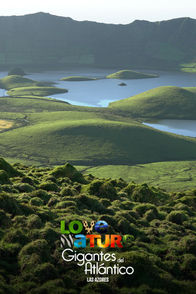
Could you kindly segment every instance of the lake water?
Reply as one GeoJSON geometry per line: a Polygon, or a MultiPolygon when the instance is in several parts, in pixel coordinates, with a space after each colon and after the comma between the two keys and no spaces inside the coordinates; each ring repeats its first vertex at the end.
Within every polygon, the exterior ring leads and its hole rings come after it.
{"type": "MultiPolygon", "coordinates": [[[[120,69],[93,69],[79,69],[59,71],[48,71],[37,73],[29,73],[26,77],[39,81],[46,81],[55,82],[58,87],[69,89],[69,92],[64,94],[59,94],[51,96],[50,97],[69,102],[75,105],[98,106],[105,107],[110,102],[129,97],[159,86],[178,86],[183,87],[196,86],[196,78],[195,74],[175,72],[141,70],[141,72],[154,73],[160,74],[158,78],[141,79],[131,80],[122,80],[104,79],[105,76],[119,70],[120,69]],[[100,78],[99,80],[93,81],[65,82],[59,80],[63,77],[70,76],[77,75],[100,78]],[[123,87],[118,85],[118,83],[124,82],[128,85],[123,87]]],[[[6,72],[0,72],[0,78],[8,74],[6,72]]],[[[0,89],[0,96],[4,96],[6,92],[0,89]]]]}
{"type": "Polygon", "coordinates": [[[178,120],[167,119],[163,120],[160,120],[155,123],[143,123],[144,125],[149,126],[156,129],[163,131],[172,133],[180,135],[192,137],[196,137],[196,120],[178,120]]]}

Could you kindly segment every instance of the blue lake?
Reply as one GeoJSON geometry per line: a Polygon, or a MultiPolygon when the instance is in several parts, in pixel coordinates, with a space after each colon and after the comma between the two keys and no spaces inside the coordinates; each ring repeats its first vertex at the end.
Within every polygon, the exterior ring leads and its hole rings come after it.
{"type": "Polygon", "coordinates": [[[149,126],[156,129],[163,131],[172,133],[180,135],[192,137],[196,137],[196,120],[180,120],[167,119],[163,120],[160,120],[155,123],[143,123],[144,125],[149,126]]]}
{"type": "MultiPolygon", "coordinates": [[[[69,89],[69,92],[64,94],[59,94],[51,96],[51,97],[69,102],[75,105],[79,105],[94,106],[105,107],[109,104],[107,103],[132,96],[153,88],[161,86],[178,86],[183,87],[196,86],[196,75],[188,73],[158,71],[140,70],[143,72],[160,74],[158,78],[141,79],[131,80],[120,80],[104,79],[105,76],[119,70],[119,69],[86,69],[79,69],[59,71],[48,71],[37,73],[30,73],[25,77],[40,81],[48,81],[55,82],[58,87],[69,89]],[[75,75],[79,75],[99,78],[99,80],[93,81],[68,82],[60,81],[61,77],[72,76],[75,75]],[[117,84],[124,82],[128,85],[123,87],[122,87],[117,84]]],[[[4,96],[6,94],[5,90],[0,89],[0,96],[4,96]]],[[[0,72],[0,78],[7,75],[7,72],[0,72]]]]}

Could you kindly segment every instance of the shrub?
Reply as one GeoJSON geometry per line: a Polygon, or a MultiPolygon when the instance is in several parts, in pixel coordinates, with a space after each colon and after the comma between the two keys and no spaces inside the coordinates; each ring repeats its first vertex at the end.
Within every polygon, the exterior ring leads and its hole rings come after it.
{"type": "Polygon", "coordinates": [[[77,195],[78,194],[77,190],[76,190],[72,187],[70,186],[66,186],[68,187],[64,187],[61,191],[61,195],[64,196],[70,196],[77,195]]]}
{"type": "Polygon", "coordinates": [[[162,201],[165,201],[168,197],[168,195],[159,190],[154,188],[150,188],[147,184],[143,184],[141,185],[136,185],[134,189],[131,196],[132,200],[138,202],[148,202],[156,204],[162,203],[162,201]]]}
{"type": "Polygon", "coordinates": [[[32,186],[34,185],[34,181],[31,177],[25,176],[23,177],[22,177],[21,181],[22,183],[26,183],[32,186]]]}
{"type": "Polygon", "coordinates": [[[60,190],[56,183],[49,181],[48,182],[44,182],[40,184],[39,188],[47,191],[51,191],[58,192],[60,190]]]}
{"type": "Polygon", "coordinates": [[[5,184],[10,183],[9,178],[9,177],[6,171],[2,170],[0,170],[0,184],[5,184]]]}
{"type": "Polygon", "coordinates": [[[54,204],[58,203],[58,199],[55,197],[51,197],[47,205],[50,207],[56,205],[54,204]]]}
{"type": "Polygon", "coordinates": [[[21,229],[13,229],[9,231],[5,234],[5,235],[3,239],[4,239],[5,242],[12,243],[19,243],[23,245],[27,243],[28,242],[28,238],[27,237],[23,232],[21,229]]]}
{"type": "Polygon", "coordinates": [[[178,200],[182,203],[188,205],[188,206],[196,209],[196,197],[194,196],[185,196],[183,197],[182,197],[178,200]]]}
{"type": "Polygon", "coordinates": [[[27,226],[30,228],[34,229],[34,228],[38,229],[41,228],[42,224],[41,218],[37,215],[36,214],[32,214],[28,217],[27,222],[27,226]]]}
{"type": "Polygon", "coordinates": [[[189,274],[194,271],[196,271],[196,257],[192,254],[186,254],[184,255],[183,256],[183,261],[181,265],[182,270],[187,273],[189,274]]]}
{"type": "Polygon", "coordinates": [[[15,169],[8,163],[2,158],[0,158],[0,170],[2,170],[6,171],[9,177],[21,176],[20,175],[22,174],[15,169]]]}
{"type": "Polygon", "coordinates": [[[20,206],[17,201],[13,198],[9,196],[5,193],[0,193],[0,208],[9,213],[10,213],[14,215],[16,214],[20,214],[21,210],[20,211],[20,206]]]}
{"type": "Polygon", "coordinates": [[[131,196],[132,194],[132,193],[137,185],[136,184],[132,182],[133,183],[129,183],[122,191],[125,191],[123,192],[127,193],[128,196],[131,196]]]}
{"type": "Polygon", "coordinates": [[[106,210],[104,206],[100,203],[98,198],[94,196],[87,196],[83,194],[79,194],[81,195],[75,197],[75,200],[77,203],[78,208],[81,209],[87,208],[91,210],[92,211],[98,211],[96,212],[104,213],[106,210]]]}
{"type": "Polygon", "coordinates": [[[135,211],[141,216],[143,216],[147,211],[152,210],[154,214],[158,215],[158,212],[156,206],[152,204],[147,203],[145,204],[139,204],[134,207],[134,211],[135,211]]]}
{"type": "Polygon", "coordinates": [[[167,217],[168,220],[172,222],[180,225],[185,221],[187,220],[187,215],[183,212],[185,211],[172,211],[172,213],[171,211],[167,217]]]}
{"type": "Polygon", "coordinates": [[[73,201],[60,201],[62,202],[58,202],[55,207],[58,209],[60,209],[70,207],[75,207],[76,205],[77,204],[73,201]]]}
{"type": "Polygon", "coordinates": [[[107,198],[111,200],[113,200],[117,198],[117,194],[115,189],[112,185],[110,181],[93,180],[89,185],[88,190],[89,194],[98,196],[103,198],[107,198]]]}
{"type": "Polygon", "coordinates": [[[35,198],[30,199],[29,204],[35,206],[42,206],[44,204],[43,200],[37,197],[33,197],[35,198]]]}
{"type": "Polygon", "coordinates": [[[59,233],[58,233],[53,229],[55,228],[52,228],[50,224],[46,224],[44,228],[44,229],[41,230],[41,234],[42,238],[46,240],[48,242],[53,246],[53,245],[59,238],[59,233]]]}
{"type": "Polygon", "coordinates": [[[5,225],[5,227],[10,225],[11,221],[10,217],[3,211],[5,210],[0,209],[0,227],[4,227],[5,225]]]}
{"type": "Polygon", "coordinates": [[[46,191],[41,189],[37,189],[39,190],[34,191],[31,193],[31,197],[37,197],[41,198],[42,201],[43,199],[44,204],[47,204],[51,197],[51,195],[46,191]]]}
{"type": "Polygon", "coordinates": [[[182,238],[181,242],[180,242],[184,251],[184,252],[192,254],[194,254],[195,256],[196,252],[196,240],[195,235],[187,235],[189,236],[184,236],[186,237],[182,238]]]}
{"type": "Polygon", "coordinates": [[[32,192],[35,188],[29,184],[27,183],[17,183],[19,184],[15,184],[14,186],[17,190],[18,189],[19,192],[24,192],[28,193],[32,192]]]}
{"type": "Polygon", "coordinates": [[[39,262],[48,262],[49,258],[50,260],[49,253],[49,249],[47,241],[42,239],[38,239],[36,240],[31,242],[24,246],[19,253],[18,257],[19,263],[19,264],[21,267],[21,269],[25,269],[25,268],[29,263],[30,256],[39,262]]]}
{"type": "Polygon", "coordinates": [[[47,262],[36,266],[33,271],[33,276],[41,283],[45,282],[49,280],[57,278],[57,272],[55,268],[52,264],[47,262]]]}
{"type": "Polygon", "coordinates": [[[73,181],[81,183],[86,183],[86,182],[83,176],[80,172],[76,171],[78,170],[70,164],[68,163],[67,162],[64,166],[60,166],[55,168],[50,174],[57,178],[63,177],[67,177],[73,181]]]}

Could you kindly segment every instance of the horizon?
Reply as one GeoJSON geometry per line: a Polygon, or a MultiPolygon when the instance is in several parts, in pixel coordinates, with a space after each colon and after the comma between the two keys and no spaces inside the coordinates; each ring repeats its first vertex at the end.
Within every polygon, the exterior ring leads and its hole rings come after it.
{"type": "Polygon", "coordinates": [[[135,1],[125,0],[122,1],[118,0],[93,0],[93,4],[91,0],[74,0],[70,1],[58,0],[54,1],[50,0],[47,3],[47,9],[46,5],[38,0],[28,1],[28,6],[24,0],[19,0],[13,3],[13,0],[8,0],[1,4],[1,16],[20,16],[42,12],[62,17],[68,17],[78,21],[89,21],[101,23],[118,24],[129,24],[136,20],[143,20],[151,22],[164,21],[172,19],[189,17],[195,19],[196,17],[196,2],[193,0],[182,0],[180,3],[176,0],[172,1],[166,0],[160,0],[155,2],[154,0],[139,0],[135,1]]]}
{"type": "Polygon", "coordinates": [[[133,19],[131,22],[127,23],[112,23],[92,20],[79,20],[74,18],[70,16],[68,16],[58,15],[53,13],[41,11],[38,11],[36,12],[29,13],[23,14],[4,15],[0,15],[0,17],[21,17],[30,15],[43,14],[64,18],[72,19],[73,21],[82,22],[86,22],[84,21],[90,22],[101,23],[105,24],[118,25],[127,25],[132,23],[136,21],[142,21],[149,22],[153,23],[160,22],[168,21],[178,19],[196,19],[196,17],[184,16],[177,17],[165,19],[156,20],[140,19],[133,19]]]}

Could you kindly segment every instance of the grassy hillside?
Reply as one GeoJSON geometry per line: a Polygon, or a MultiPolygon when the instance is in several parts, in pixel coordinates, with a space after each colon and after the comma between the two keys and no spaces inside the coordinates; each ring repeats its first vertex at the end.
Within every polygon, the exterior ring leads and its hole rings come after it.
{"type": "Polygon", "coordinates": [[[71,76],[62,78],[61,77],[61,81],[92,81],[96,80],[96,78],[92,78],[83,76],[71,76]]]}
{"type": "Polygon", "coordinates": [[[5,113],[4,114],[5,118],[6,118],[8,112],[16,113],[21,113],[22,117],[26,115],[22,113],[40,112],[45,111],[60,111],[70,109],[68,110],[72,109],[72,106],[69,106],[69,104],[65,102],[58,100],[51,99],[44,97],[27,97],[23,98],[7,97],[2,97],[4,98],[0,98],[0,104],[1,114],[5,113]]]}
{"type": "Polygon", "coordinates": [[[129,114],[134,117],[147,118],[160,118],[183,119],[196,119],[196,87],[192,88],[184,88],[169,86],[165,86],[163,87],[159,87],[145,92],[129,98],[113,102],[109,104],[109,107],[117,111],[122,111],[129,114]]]}
{"type": "Polygon", "coordinates": [[[168,191],[183,191],[196,188],[196,161],[172,161],[168,162],[162,162],[143,164],[139,164],[130,166],[126,165],[109,165],[92,167],[86,166],[81,166],[77,168],[85,174],[91,174],[97,177],[109,178],[109,177],[113,179],[118,178],[122,178],[127,181],[133,181],[137,183],[146,183],[154,186],[159,187],[168,191]]]}
{"type": "MultiPolygon", "coordinates": [[[[184,89],[173,87],[162,87],[145,93],[126,100],[135,101],[137,112],[132,111],[133,107],[122,109],[117,107],[103,108],[80,107],[67,104],[62,102],[39,97],[31,96],[17,98],[13,97],[8,97],[0,98],[0,104],[1,108],[0,119],[5,120],[11,119],[13,123],[12,128],[2,130],[0,134],[0,151],[3,157],[46,165],[61,164],[65,159],[77,165],[87,165],[92,166],[109,164],[128,165],[173,160],[196,160],[196,140],[159,131],[143,125],[129,116],[135,116],[143,115],[151,117],[151,112],[154,117],[161,116],[160,112],[171,116],[175,112],[183,109],[185,114],[184,104],[189,111],[188,115],[191,115],[189,106],[193,114],[195,110],[188,102],[195,101],[195,88],[184,89]],[[175,101],[184,106],[177,107],[175,101]],[[160,97],[157,97],[157,93],[161,93],[160,97]],[[155,103],[155,107],[148,108],[155,103]],[[149,103],[150,98],[154,103],[149,103]],[[129,117],[125,114],[128,110],[129,117]],[[175,107],[171,108],[172,102],[175,107]],[[147,101],[146,106],[143,100],[147,101]],[[160,111],[156,112],[159,106],[160,111]],[[168,111],[169,106],[171,111],[168,111]]],[[[23,94],[28,93],[28,95],[46,95],[45,87],[32,87],[36,92],[30,91],[31,87],[23,87],[23,94]]],[[[18,92],[18,95],[22,95],[20,86],[9,91],[18,92]]],[[[113,104],[121,105],[125,101],[120,101],[113,104]]]]}
{"type": "MultiPolygon", "coordinates": [[[[98,164],[131,164],[173,160],[191,160],[196,159],[196,140],[157,131],[130,119],[121,117],[102,110],[97,109],[89,111],[82,107],[74,111],[74,107],[64,104],[59,104],[55,102],[43,101],[36,100],[34,111],[38,111],[40,101],[44,110],[47,111],[47,105],[58,107],[62,106],[69,111],[61,111],[49,113],[42,112],[32,113],[23,113],[26,122],[25,126],[7,131],[0,134],[0,151],[3,156],[36,161],[42,164],[58,164],[63,162],[65,158],[70,161],[79,164],[95,165],[98,164]]],[[[2,113],[0,118],[5,119],[7,113],[2,113]]],[[[25,106],[22,106],[23,111],[25,106]]]]}
{"type": "MultiPolygon", "coordinates": [[[[106,293],[117,294],[141,294],[145,293],[160,294],[195,294],[196,238],[195,234],[196,222],[196,205],[195,198],[196,190],[178,193],[168,193],[145,184],[138,185],[131,182],[127,183],[121,179],[116,180],[96,178],[92,176],[83,176],[70,164],[55,168],[42,168],[28,167],[18,164],[13,167],[0,158],[0,250],[0,293],[15,294],[50,294],[59,293],[63,294],[72,293],[77,294],[81,293],[102,294],[106,293]],[[123,235],[130,235],[129,240],[123,243],[123,248],[94,248],[78,249],[82,253],[115,253],[117,258],[124,258],[123,266],[132,266],[135,270],[133,276],[111,275],[109,283],[87,283],[83,267],[76,266],[75,262],[65,263],[61,256],[63,249],[60,245],[60,221],[64,219],[66,223],[75,219],[90,221],[106,220],[109,226],[109,233],[123,235]]],[[[105,266],[114,265],[110,263],[104,262],[105,266]]],[[[82,233],[87,234],[83,229],[82,233]]]]}
{"type": "Polygon", "coordinates": [[[120,71],[119,71],[115,73],[111,74],[107,76],[106,77],[106,78],[111,79],[137,79],[150,78],[154,78],[159,76],[155,74],[150,74],[139,72],[134,71],[130,70],[122,70],[120,71]]]}

